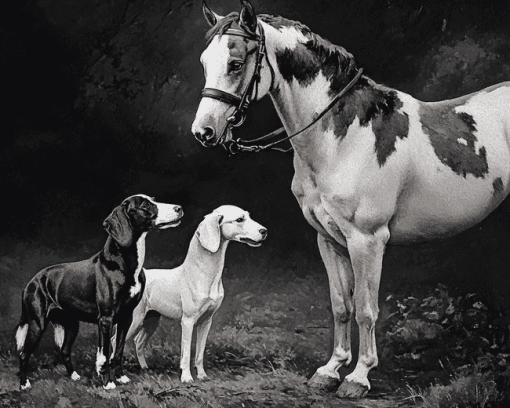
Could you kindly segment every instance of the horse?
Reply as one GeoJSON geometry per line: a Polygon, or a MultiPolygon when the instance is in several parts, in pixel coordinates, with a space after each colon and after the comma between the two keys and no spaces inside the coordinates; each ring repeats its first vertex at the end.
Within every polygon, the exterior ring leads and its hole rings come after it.
{"type": "Polygon", "coordinates": [[[241,10],[224,16],[217,15],[203,2],[203,14],[211,27],[206,35],[206,47],[200,58],[204,70],[205,85],[191,130],[197,140],[207,147],[237,143],[232,137],[232,128],[243,123],[249,103],[269,95],[283,124],[294,151],[293,164],[295,171],[291,187],[306,219],[318,232],[318,246],[327,271],[334,322],[334,347],[329,361],[317,370],[308,382],[310,386],[325,388],[338,387],[337,396],[344,398],[363,398],[370,389],[368,374],[378,363],[374,326],[378,315],[378,296],[383,256],[387,245],[405,245],[450,237],[482,221],[505,199],[510,189],[510,82],[504,82],[458,98],[436,102],[423,102],[403,92],[379,84],[362,74],[352,55],[342,47],[332,44],[299,22],[263,14],[257,15],[248,0],[241,0],[241,10]],[[359,354],[355,369],[340,382],[339,368],[351,363],[351,321],[354,311],[359,330],[359,354]]]}

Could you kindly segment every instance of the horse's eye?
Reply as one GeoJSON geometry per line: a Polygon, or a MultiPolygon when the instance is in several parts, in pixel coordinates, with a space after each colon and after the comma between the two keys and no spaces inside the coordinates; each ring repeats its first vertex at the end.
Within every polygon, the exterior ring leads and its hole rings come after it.
{"type": "Polygon", "coordinates": [[[240,223],[244,221],[244,218],[241,217],[237,219],[236,222],[240,223]]]}
{"type": "Polygon", "coordinates": [[[231,71],[235,71],[234,72],[241,70],[243,66],[243,63],[240,61],[232,61],[230,64],[231,71]]]}
{"type": "Polygon", "coordinates": [[[149,203],[146,201],[142,203],[141,208],[146,209],[150,208],[149,207],[149,203]]]}

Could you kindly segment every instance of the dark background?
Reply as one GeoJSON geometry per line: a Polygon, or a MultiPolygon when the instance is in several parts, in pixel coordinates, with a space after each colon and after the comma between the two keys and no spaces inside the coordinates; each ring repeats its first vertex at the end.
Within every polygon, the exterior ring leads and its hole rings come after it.
{"type": "MultiPolygon", "coordinates": [[[[239,205],[270,230],[266,245],[256,250],[242,245],[232,245],[227,256],[227,274],[258,278],[278,273],[288,277],[325,273],[316,245],[316,232],[306,223],[289,188],[293,174],[292,155],[272,152],[228,158],[222,148],[204,149],[193,139],[190,130],[204,81],[199,59],[207,26],[203,18],[200,1],[114,0],[32,0],[11,2],[9,11],[0,16],[1,111],[0,196],[0,315],[11,314],[13,302],[18,303],[21,288],[49,256],[62,261],[81,259],[99,251],[106,237],[101,224],[114,207],[130,194],[143,193],[155,196],[157,200],[183,205],[186,215],[179,229],[149,234],[147,266],[173,266],[183,260],[191,236],[202,217],[221,204],[239,205]]],[[[501,0],[486,2],[471,0],[332,0],[310,1],[282,0],[252,1],[257,12],[279,15],[305,23],[315,32],[353,53],[359,66],[374,80],[397,88],[425,101],[451,98],[510,79],[510,2],[501,0]]],[[[508,307],[510,251],[510,207],[508,200],[482,224],[450,240],[410,247],[389,247],[384,261],[383,291],[401,290],[407,286],[442,282],[463,292],[477,291],[501,311],[508,307]]],[[[281,126],[269,99],[252,106],[247,122],[236,134],[249,139],[281,126]]],[[[241,7],[233,0],[210,0],[210,7],[221,16],[241,7]]]]}

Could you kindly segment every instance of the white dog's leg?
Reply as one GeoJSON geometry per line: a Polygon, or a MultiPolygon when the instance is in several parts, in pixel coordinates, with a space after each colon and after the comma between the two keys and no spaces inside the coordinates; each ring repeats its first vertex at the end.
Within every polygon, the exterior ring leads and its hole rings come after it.
{"type": "Polygon", "coordinates": [[[181,376],[181,382],[185,383],[189,383],[194,382],[190,369],[191,347],[192,336],[194,324],[194,321],[191,319],[182,317],[184,318],[181,321],[182,332],[181,347],[181,352],[180,367],[182,371],[181,376]]]}
{"type": "Polygon", "coordinates": [[[212,322],[212,316],[204,321],[197,325],[196,347],[195,366],[197,370],[197,378],[200,380],[207,378],[203,365],[204,353],[207,339],[208,335],[212,322]]]}
{"type": "Polygon", "coordinates": [[[134,337],[134,341],[136,354],[140,365],[142,369],[146,369],[147,365],[143,351],[146,345],[140,346],[139,339],[143,337],[142,330],[145,314],[145,304],[143,300],[140,303],[135,309],[133,313],[133,319],[127,334],[126,337],[126,342],[134,337]],[[140,353],[140,348],[142,350],[140,353]]]}
{"type": "Polygon", "coordinates": [[[150,311],[146,315],[141,328],[134,340],[136,351],[137,357],[139,362],[142,369],[147,369],[148,367],[145,356],[145,352],[148,342],[149,338],[154,334],[158,327],[161,315],[155,313],[150,311]]]}

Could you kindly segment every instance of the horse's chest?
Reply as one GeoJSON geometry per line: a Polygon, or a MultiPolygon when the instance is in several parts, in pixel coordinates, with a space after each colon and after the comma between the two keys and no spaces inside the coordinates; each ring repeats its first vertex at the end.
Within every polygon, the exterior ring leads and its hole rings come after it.
{"type": "MultiPolygon", "coordinates": [[[[292,183],[292,191],[296,198],[300,206],[304,216],[308,223],[317,230],[317,232],[326,237],[332,237],[328,226],[333,224],[332,218],[326,210],[321,196],[326,193],[317,183],[316,175],[297,170],[292,183]]],[[[334,238],[341,243],[344,240],[340,233],[334,238]]]]}

